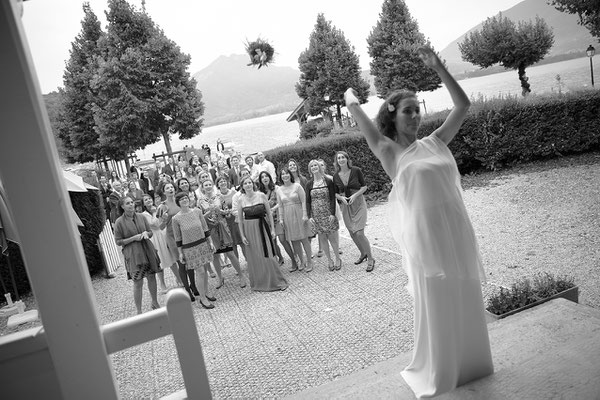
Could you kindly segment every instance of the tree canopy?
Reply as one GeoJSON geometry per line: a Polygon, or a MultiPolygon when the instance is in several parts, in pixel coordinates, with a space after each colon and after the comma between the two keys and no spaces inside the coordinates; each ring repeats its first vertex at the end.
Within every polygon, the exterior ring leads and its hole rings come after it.
{"type": "Polygon", "coordinates": [[[549,0],[549,4],[553,6],[558,10],[562,12],[566,12],[572,14],[577,14],[579,18],[579,23],[590,31],[591,35],[600,40],[600,0],[549,0]]]}
{"type": "Polygon", "coordinates": [[[103,34],[99,20],[91,9],[88,3],[83,3],[84,16],[81,31],[77,36],[72,44],[69,58],[63,76],[64,88],[59,89],[61,103],[57,114],[57,124],[58,136],[61,140],[63,148],[69,162],[85,162],[92,161],[100,156],[102,152],[98,140],[98,134],[95,130],[95,124],[92,106],[95,102],[95,93],[90,86],[96,72],[98,59],[101,55],[98,43],[103,34]]]}
{"type": "Polygon", "coordinates": [[[309,47],[300,54],[298,61],[301,74],[299,81],[296,85],[296,91],[299,96],[307,101],[307,105],[310,115],[318,115],[327,110],[331,106],[336,106],[338,119],[341,120],[341,108],[344,104],[343,94],[349,86],[357,90],[360,101],[365,103],[369,94],[369,83],[362,78],[359,62],[359,58],[350,42],[346,39],[342,31],[332,26],[331,22],[326,20],[323,14],[319,14],[313,31],[310,35],[309,47]]]}
{"type": "Polygon", "coordinates": [[[536,17],[535,23],[531,21],[515,23],[501,14],[496,17],[488,18],[483,24],[481,30],[471,32],[459,46],[463,60],[470,62],[481,67],[486,68],[498,63],[507,69],[517,69],[523,96],[531,91],[525,71],[527,67],[543,59],[554,43],[554,38],[551,29],[543,19],[536,17]]]}
{"type": "Polygon", "coordinates": [[[60,127],[66,139],[61,138],[72,159],[79,161],[87,161],[106,156],[117,160],[126,159],[130,153],[164,138],[167,151],[171,152],[169,138],[171,132],[177,132],[182,139],[190,138],[200,133],[203,122],[204,105],[196,84],[187,71],[191,57],[182,53],[179,47],[164,34],[145,12],[137,10],[124,0],[109,0],[106,14],[108,25],[106,33],[102,32],[95,16],[86,3],[83,8],[86,15],[82,24],[82,31],[73,44],[73,48],[64,78],[65,88],[62,112],[64,124],[60,127]]]}
{"type": "Polygon", "coordinates": [[[417,22],[412,18],[404,1],[400,0],[384,0],[380,18],[367,39],[369,55],[373,58],[370,64],[371,73],[374,77],[374,83],[379,97],[384,98],[394,90],[405,89],[416,91],[430,91],[441,87],[441,78],[432,70],[424,66],[417,53],[418,48],[424,46],[432,47],[430,43],[420,31],[417,22]]]}

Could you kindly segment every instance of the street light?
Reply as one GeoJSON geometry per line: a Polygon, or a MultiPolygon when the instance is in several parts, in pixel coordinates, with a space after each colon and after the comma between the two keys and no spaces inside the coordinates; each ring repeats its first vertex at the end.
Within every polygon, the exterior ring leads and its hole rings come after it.
{"type": "Polygon", "coordinates": [[[593,55],[594,57],[595,52],[595,48],[590,44],[586,50],[587,56],[589,57],[590,61],[591,81],[592,87],[594,87],[593,65],[592,60],[593,55]]]}

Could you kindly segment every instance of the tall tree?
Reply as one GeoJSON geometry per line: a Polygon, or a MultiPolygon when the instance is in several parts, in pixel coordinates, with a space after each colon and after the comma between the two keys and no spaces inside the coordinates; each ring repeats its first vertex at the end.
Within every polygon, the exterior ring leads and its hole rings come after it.
{"type": "Polygon", "coordinates": [[[591,35],[598,39],[600,42],[600,0],[549,0],[548,4],[553,6],[560,11],[578,15],[579,19],[579,24],[585,27],[590,31],[591,35]]]}
{"type": "Polygon", "coordinates": [[[195,83],[187,71],[190,61],[189,55],[183,54],[178,46],[164,35],[145,12],[137,11],[124,0],[109,0],[109,9],[106,13],[108,24],[106,38],[100,42],[100,47],[104,49],[106,56],[100,63],[94,86],[98,93],[98,102],[93,108],[99,141],[103,149],[115,159],[125,159],[129,153],[163,138],[168,152],[172,151],[170,144],[170,134],[176,131],[181,139],[190,138],[200,133],[203,122],[204,105],[195,83]]]}
{"type": "Polygon", "coordinates": [[[379,97],[384,98],[391,92],[398,89],[408,89],[414,91],[430,91],[441,87],[441,78],[432,70],[424,66],[417,53],[418,48],[424,46],[432,47],[430,43],[420,31],[417,22],[412,18],[404,1],[400,0],[384,0],[380,18],[367,39],[369,55],[373,58],[370,64],[371,73],[374,77],[374,83],[379,97]]]}
{"type": "Polygon", "coordinates": [[[459,46],[463,60],[470,62],[481,67],[486,68],[498,63],[507,69],[517,70],[522,89],[522,95],[526,96],[531,91],[526,74],[526,68],[543,59],[554,43],[554,37],[551,29],[543,19],[536,17],[535,23],[531,21],[525,22],[521,21],[517,25],[500,13],[498,17],[488,18],[483,24],[481,30],[471,32],[459,46]]]}
{"type": "Polygon", "coordinates": [[[341,108],[344,104],[343,94],[348,87],[354,87],[358,93],[358,97],[362,102],[366,102],[369,92],[369,83],[362,78],[359,62],[359,58],[356,54],[353,47],[341,31],[333,26],[331,22],[326,20],[323,14],[318,14],[314,30],[310,36],[308,48],[300,54],[298,61],[301,74],[299,81],[296,85],[296,91],[299,96],[307,101],[309,115],[318,115],[328,110],[330,106],[335,106],[338,120],[341,121],[341,108]]]}
{"type": "Polygon", "coordinates": [[[97,67],[97,60],[101,53],[97,45],[103,34],[99,20],[90,8],[89,3],[83,3],[84,16],[81,31],[72,43],[70,54],[63,76],[64,89],[59,89],[60,104],[56,122],[59,137],[68,162],[85,162],[94,160],[99,156],[100,151],[92,107],[95,101],[95,94],[91,87],[97,67]]]}

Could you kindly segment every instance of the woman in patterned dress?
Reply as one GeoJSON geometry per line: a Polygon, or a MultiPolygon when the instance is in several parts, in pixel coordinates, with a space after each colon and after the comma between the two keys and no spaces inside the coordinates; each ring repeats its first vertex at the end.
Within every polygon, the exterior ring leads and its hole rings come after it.
{"type": "Polygon", "coordinates": [[[300,184],[295,182],[295,179],[287,167],[279,169],[279,179],[283,184],[277,188],[278,201],[280,205],[280,224],[283,226],[286,238],[292,242],[293,250],[298,259],[300,265],[293,262],[290,272],[306,268],[307,272],[313,270],[312,251],[309,239],[310,229],[308,223],[308,217],[306,209],[306,197],[304,189],[300,184]]]}
{"type": "Polygon", "coordinates": [[[333,181],[325,175],[323,167],[318,160],[310,160],[308,168],[313,178],[307,184],[306,195],[307,213],[314,233],[318,235],[321,248],[328,259],[328,266],[330,271],[339,270],[341,269],[342,262],[339,256],[339,224],[336,214],[336,206],[335,187],[333,181]],[[335,256],[335,263],[334,263],[329,250],[330,243],[335,256]]]}
{"type": "Polygon", "coordinates": [[[157,298],[157,286],[155,274],[161,270],[160,264],[153,246],[149,239],[151,238],[153,234],[146,220],[142,215],[135,212],[135,204],[133,199],[129,196],[125,196],[120,199],[119,204],[124,213],[115,221],[114,233],[116,244],[122,248],[128,279],[133,280],[133,296],[138,315],[142,313],[142,300],[143,278],[147,278],[148,286],[152,301],[151,309],[156,309],[160,307],[157,298]]]}
{"type": "Polygon", "coordinates": [[[375,261],[372,255],[370,243],[364,232],[367,219],[367,205],[363,193],[368,189],[361,169],[352,165],[351,161],[347,153],[343,151],[337,151],[334,157],[335,172],[333,179],[337,192],[336,196],[341,206],[342,214],[345,226],[348,230],[351,237],[360,252],[360,257],[353,263],[359,266],[366,258],[368,265],[366,271],[372,272],[375,265],[375,261]]]}
{"type": "Polygon", "coordinates": [[[233,196],[238,192],[234,189],[229,187],[230,180],[224,176],[222,176],[217,179],[216,185],[218,189],[218,193],[221,198],[221,202],[225,217],[227,223],[232,237],[234,255],[239,259],[238,245],[240,246],[245,259],[245,249],[241,237],[238,224],[235,219],[235,214],[233,208],[233,196]]]}
{"type": "Polygon", "coordinates": [[[199,281],[199,293],[196,298],[202,307],[208,309],[213,309],[215,305],[205,300],[216,301],[216,298],[208,295],[208,281],[207,272],[215,250],[210,234],[208,226],[201,210],[197,207],[191,208],[189,195],[184,192],[180,192],[175,197],[175,201],[181,210],[172,218],[173,230],[178,250],[180,263],[185,265],[186,269],[195,271],[196,277],[199,281]]]}
{"type": "Polygon", "coordinates": [[[267,198],[263,193],[256,191],[254,183],[249,176],[241,180],[242,194],[238,202],[238,214],[242,239],[247,248],[249,281],[253,291],[271,291],[287,289],[288,285],[280,270],[274,253],[273,238],[275,234],[273,227],[273,218],[267,198]]]}
{"type": "Polygon", "coordinates": [[[217,272],[219,279],[219,283],[216,287],[217,290],[224,285],[224,279],[222,276],[221,253],[228,259],[238,274],[240,288],[246,286],[239,262],[233,251],[233,239],[225,218],[226,212],[223,208],[222,197],[214,188],[212,181],[206,180],[201,183],[204,196],[199,200],[198,204],[209,226],[211,237],[216,250],[213,256],[213,265],[217,272]]]}

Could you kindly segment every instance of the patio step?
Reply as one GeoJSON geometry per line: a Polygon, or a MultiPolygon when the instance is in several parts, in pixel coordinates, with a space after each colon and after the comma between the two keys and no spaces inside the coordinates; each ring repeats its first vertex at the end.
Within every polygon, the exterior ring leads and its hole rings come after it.
{"type": "MultiPolygon", "coordinates": [[[[443,400],[499,399],[600,399],[600,310],[574,303],[564,299],[557,299],[498,321],[488,324],[495,374],[460,387],[449,393],[436,397],[443,400]]],[[[288,399],[414,399],[414,395],[399,373],[410,362],[411,356],[409,352],[328,383],[293,395],[288,399]]]]}

